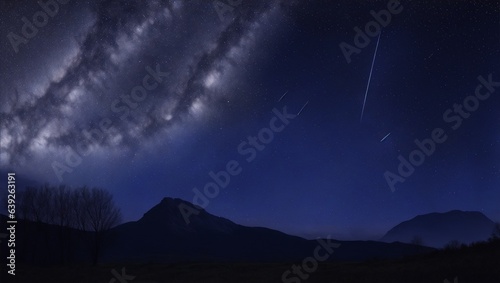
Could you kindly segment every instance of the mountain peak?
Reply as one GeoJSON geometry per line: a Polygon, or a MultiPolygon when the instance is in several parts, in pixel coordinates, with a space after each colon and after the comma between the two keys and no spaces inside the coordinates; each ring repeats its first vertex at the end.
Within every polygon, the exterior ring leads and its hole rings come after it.
{"type": "MultiPolygon", "coordinates": [[[[166,197],[146,213],[140,220],[123,224],[113,228],[110,236],[113,240],[111,246],[106,250],[105,261],[110,262],[123,261],[124,257],[131,262],[167,262],[188,260],[193,261],[231,261],[240,260],[245,262],[254,261],[270,261],[274,262],[287,261],[298,261],[308,256],[320,245],[329,253],[332,248],[330,240],[308,240],[263,227],[248,227],[236,224],[227,219],[213,215],[185,200],[166,197]],[[192,210],[189,223],[186,222],[181,209],[192,210]],[[140,241],[136,239],[145,239],[140,241]]],[[[400,243],[390,244],[367,241],[342,242],[342,247],[335,251],[335,258],[347,260],[365,260],[371,258],[394,258],[421,253],[430,249],[400,243]]]]}
{"type": "Polygon", "coordinates": [[[156,205],[143,215],[143,217],[137,222],[145,224],[150,224],[163,225],[172,232],[187,232],[213,231],[226,232],[228,233],[234,230],[238,225],[224,218],[212,215],[202,208],[182,199],[176,198],[164,197],[158,205],[156,205]]]}
{"type": "Polygon", "coordinates": [[[387,233],[382,239],[382,241],[390,242],[397,241],[409,243],[416,238],[421,238],[424,245],[436,247],[442,247],[451,241],[456,240],[462,243],[469,243],[484,240],[488,238],[493,230],[494,222],[487,217],[483,213],[476,211],[469,211],[454,210],[442,213],[435,212],[417,216],[409,220],[402,222],[391,229],[387,233]]]}
{"type": "Polygon", "coordinates": [[[196,206],[189,202],[179,198],[164,197],[160,202],[144,214],[140,221],[160,221],[166,219],[179,219],[185,222],[184,217],[181,212],[180,207],[184,206],[192,209],[199,212],[197,215],[191,215],[191,217],[199,216],[202,214],[206,214],[206,211],[200,207],[196,206]]]}

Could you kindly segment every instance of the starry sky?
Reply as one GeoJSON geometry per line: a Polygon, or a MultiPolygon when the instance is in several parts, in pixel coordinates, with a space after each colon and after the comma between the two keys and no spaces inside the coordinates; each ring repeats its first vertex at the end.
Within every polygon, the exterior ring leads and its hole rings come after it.
{"type": "Polygon", "coordinates": [[[420,214],[453,210],[476,210],[500,222],[500,61],[500,1],[402,1],[381,32],[377,52],[374,58],[378,34],[375,30],[361,49],[355,46],[356,27],[362,31],[375,17],[369,13],[388,9],[388,1],[236,1],[115,1],[61,1],[45,9],[34,1],[1,1],[0,32],[3,38],[0,48],[0,172],[14,171],[19,178],[42,184],[101,187],[112,192],[127,222],[138,219],[165,196],[191,201],[212,179],[210,173],[225,170],[231,161],[237,162],[239,172],[210,200],[205,210],[244,225],[268,227],[308,238],[328,235],[340,239],[377,239],[394,225],[420,214]],[[402,182],[397,182],[392,191],[385,177],[387,171],[398,175],[399,156],[407,159],[417,147],[415,140],[432,139],[434,129],[442,129],[446,139],[402,182]],[[347,60],[341,47],[349,45],[354,49],[347,60]],[[473,97],[479,85],[481,95],[490,97],[480,100],[473,97]]]}

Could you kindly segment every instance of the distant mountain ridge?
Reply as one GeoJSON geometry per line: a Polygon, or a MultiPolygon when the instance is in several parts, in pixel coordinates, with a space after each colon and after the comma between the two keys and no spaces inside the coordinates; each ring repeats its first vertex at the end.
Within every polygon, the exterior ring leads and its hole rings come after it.
{"type": "MultiPolygon", "coordinates": [[[[161,202],[145,213],[141,219],[116,226],[106,233],[100,246],[99,264],[128,264],[200,262],[301,262],[306,258],[313,256],[322,248],[321,255],[328,251],[327,261],[360,261],[376,259],[395,259],[430,252],[435,249],[404,243],[388,243],[372,241],[339,241],[332,239],[309,240],[267,228],[242,226],[227,219],[213,215],[202,209],[199,214],[191,216],[189,226],[185,221],[179,209],[179,204],[196,208],[193,204],[180,199],[164,198],[161,202]],[[327,249],[332,250],[332,243],[335,247],[332,252],[327,249]]],[[[65,262],[83,264],[91,261],[92,241],[95,235],[91,233],[70,228],[62,228],[56,225],[27,221],[19,219],[16,232],[16,240],[21,244],[15,259],[36,266],[44,266],[57,265],[65,262]]],[[[0,229],[4,231],[7,227],[6,216],[0,214],[0,229]]],[[[7,254],[7,245],[0,246],[0,253],[7,254]]]]}
{"type": "MultiPolygon", "coordinates": [[[[149,210],[137,221],[125,223],[112,229],[106,248],[103,252],[103,262],[165,262],[188,261],[257,261],[261,262],[272,261],[300,261],[312,255],[314,250],[318,245],[317,240],[308,240],[263,227],[248,227],[237,224],[227,219],[213,215],[201,209],[199,215],[191,215],[189,226],[185,221],[179,209],[180,204],[194,208],[199,208],[188,202],[180,199],[164,198],[160,203],[149,210]]],[[[363,260],[377,258],[396,258],[430,251],[433,249],[398,243],[390,244],[371,241],[342,241],[330,240],[341,244],[328,260],[363,260]]]]}
{"type": "Polygon", "coordinates": [[[490,219],[480,212],[474,211],[467,211],[453,210],[445,213],[431,213],[417,216],[407,221],[402,222],[391,229],[381,238],[381,241],[388,242],[393,242],[397,241],[405,243],[411,243],[416,237],[421,240],[423,245],[440,248],[455,240],[461,243],[469,244],[473,242],[483,241],[489,238],[493,231],[495,223],[490,219]]]}
{"type": "MultiPolygon", "coordinates": [[[[227,219],[213,215],[186,201],[180,199],[164,198],[161,202],[145,213],[141,219],[116,226],[107,233],[102,246],[100,263],[157,263],[180,262],[296,262],[311,256],[319,245],[318,240],[310,240],[262,227],[249,227],[237,224],[227,219]],[[178,206],[200,209],[198,215],[191,215],[188,226],[178,206]]],[[[332,261],[361,261],[375,259],[394,259],[433,251],[435,249],[424,246],[442,247],[453,240],[465,243],[483,241],[491,237],[495,223],[479,212],[467,212],[454,210],[446,213],[433,213],[417,216],[394,227],[379,241],[342,241],[323,239],[323,241],[340,244],[327,260],[332,261]],[[410,244],[415,237],[420,237],[423,246],[410,244]]],[[[19,251],[19,259],[28,261],[34,264],[42,263],[46,265],[59,263],[59,254],[52,252],[58,249],[58,241],[61,231],[59,226],[20,220],[18,226],[18,241],[29,245],[29,249],[19,251]],[[41,237],[33,237],[34,232],[41,237]]],[[[74,262],[86,262],[89,258],[91,233],[72,229],[67,229],[72,236],[66,244],[72,247],[71,258],[74,262]]],[[[6,221],[1,221],[0,229],[6,229],[6,221]]],[[[0,219],[6,219],[5,215],[0,215],[0,219]]],[[[4,246],[1,252],[7,252],[4,246]]]]}

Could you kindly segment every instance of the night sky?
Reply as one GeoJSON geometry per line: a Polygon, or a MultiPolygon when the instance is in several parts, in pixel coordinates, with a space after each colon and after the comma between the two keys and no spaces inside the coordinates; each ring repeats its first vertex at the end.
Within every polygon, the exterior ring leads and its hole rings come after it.
{"type": "Polygon", "coordinates": [[[0,1],[1,51],[0,92],[0,170],[42,184],[101,187],[113,193],[126,221],[136,220],[165,196],[193,201],[195,188],[201,191],[211,181],[210,172],[219,172],[235,159],[240,171],[209,201],[206,211],[244,225],[266,227],[309,238],[328,235],[340,239],[375,239],[400,222],[421,214],[459,209],[480,211],[495,221],[500,221],[500,14],[500,1],[402,1],[399,6],[391,1],[89,1],[62,1],[45,19],[39,3],[26,1],[0,1]],[[436,128],[442,129],[441,141],[405,181],[396,183],[393,191],[384,176],[389,171],[398,175],[399,155],[408,160],[411,152],[418,149],[415,140],[431,139],[436,128]],[[364,48],[355,47],[355,26],[362,30],[375,18],[369,13],[388,9],[388,3],[399,9],[383,28],[372,68],[378,34],[375,30],[364,48]],[[340,46],[353,47],[348,62],[340,46]],[[26,26],[37,20],[36,32],[26,26]],[[367,93],[363,119],[359,119],[367,93]],[[476,88],[483,99],[475,98],[476,88]]]}

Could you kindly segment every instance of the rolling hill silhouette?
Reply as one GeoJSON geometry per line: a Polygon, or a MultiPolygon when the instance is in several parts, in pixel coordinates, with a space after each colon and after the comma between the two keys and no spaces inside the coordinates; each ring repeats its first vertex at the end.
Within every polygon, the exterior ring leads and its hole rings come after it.
{"type": "Polygon", "coordinates": [[[380,239],[385,242],[393,242],[397,241],[405,243],[410,243],[415,237],[419,237],[422,241],[423,245],[439,248],[443,247],[451,241],[457,241],[461,243],[469,244],[473,242],[484,241],[488,239],[491,235],[494,227],[494,222],[480,212],[455,210],[444,213],[431,213],[417,216],[407,221],[402,222],[391,229],[380,239]]]}

